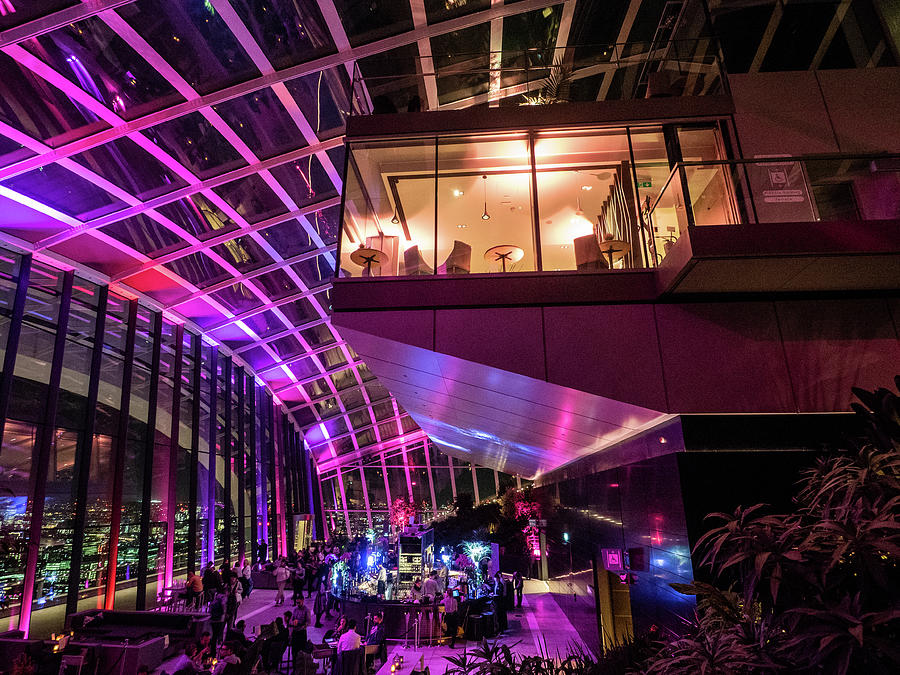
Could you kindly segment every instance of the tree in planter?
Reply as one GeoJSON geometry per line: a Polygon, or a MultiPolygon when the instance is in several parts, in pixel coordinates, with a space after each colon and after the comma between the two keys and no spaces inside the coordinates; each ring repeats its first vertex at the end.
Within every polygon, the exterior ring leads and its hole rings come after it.
{"type": "MultiPolygon", "coordinates": [[[[710,514],[723,523],[703,536],[696,546],[719,585],[730,584],[734,591],[699,582],[689,585],[672,585],[681,592],[698,596],[696,619],[689,633],[667,645],[646,665],[646,673],[673,675],[701,673],[900,673],[900,422],[900,397],[885,388],[872,392],[853,389],[861,404],[853,403],[854,411],[864,419],[868,437],[851,450],[822,459],[803,475],[792,514],[766,514],[762,505],[738,509],[732,514],[710,514]]],[[[894,382],[900,391],[900,376],[894,382]]]]}

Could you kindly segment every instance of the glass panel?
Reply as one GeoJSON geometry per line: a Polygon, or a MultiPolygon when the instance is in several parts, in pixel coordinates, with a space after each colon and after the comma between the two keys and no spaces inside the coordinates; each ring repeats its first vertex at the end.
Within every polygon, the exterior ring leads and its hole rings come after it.
{"type": "Polygon", "coordinates": [[[170,192],[187,184],[185,181],[170,171],[145,150],[129,139],[123,138],[74,156],[75,161],[102,176],[120,188],[144,201],[170,192]]]}
{"type": "Polygon", "coordinates": [[[242,217],[251,223],[256,223],[266,218],[278,215],[287,211],[285,204],[262,179],[259,175],[255,174],[245,178],[236,180],[214,189],[217,194],[221,197],[242,217]]]}
{"type": "Polygon", "coordinates": [[[215,246],[210,249],[243,274],[273,262],[270,258],[254,239],[248,236],[243,236],[215,246]]]}
{"type": "Polygon", "coordinates": [[[409,3],[398,2],[358,4],[350,0],[335,0],[335,6],[340,16],[351,45],[354,47],[406,31],[412,30],[413,24],[409,3]]]}
{"type": "Polygon", "coordinates": [[[234,148],[198,111],[148,129],[145,133],[154,142],[188,168],[201,179],[209,178],[247,164],[234,148]]]}
{"type": "Polygon", "coordinates": [[[411,484],[413,492],[413,500],[419,508],[425,511],[433,511],[431,497],[428,470],[422,466],[418,468],[410,468],[410,472],[411,484]]]}
{"type": "Polygon", "coordinates": [[[164,266],[170,269],[189,282],[199,288],[203,288],[225,280],[231,276],[207,256],[201,253],[193,253],[177,260],[165,264],[164,266]]]}
{"type": "Polygon", "coordinates": [[[0,372],[2,372],[11,313],[17,286],[17,266],[20,259],[18,255],[0,248],[0,372]]]}
{"type": "Polygon", "coordinates": [[[193,194],[195,195],[155,208],[163,215],[173,221],[182,228],[200,239],[204,239],[214,235],[219,235],[231,230],[237,229],[238,225],[233,221],[217,206],[205,196],[201,194],[193,194]]]}
{"type": "Polygon", "coordinates": [[[386,276],[432,274],[434,267],[434,179],[435,155],[433,139],[403,141],[391,141],[390,144],[361,143],[353,144],[346,182],[343,231],[341,246],[341,276],[386,276]]]}
{"type": "Polygon", "coordinates": [[[24,48],[47,63],[67,79],[89,93],[125,119],[133,119],[183,100],[172,85],[99,18],[92,17],[20,43],[24,48]]]}
{"type": "Polygon", "coordinates": [[[242,20],[275,68],[280,69],[331,53],[335,50],[327,27],[315,2],[264,3],[248,0],[237,0],[231,4],[240,16],[242,20]]]}
{"type": "Polygon", "coordinates": [[[356,62],[360,73],[368,88],[379,92],[370,101],[362,98],[362,93],[358,89],[354,93],[354,109],[362,109],[376,113],[392,113],[400,111],[421,111],[426,100],[423,78],[418,75],[419,65],[417,46],[413,43],[367,57],[356,62]]]}
{"type": "Polygon", "coordinates": [[[315,248],[306,231],[297,220],[291,220],[262,230],[262,237],[285,259],[307,252],[315,248]]]}
{"type": "MultiPolygon", "coordinates": [[[[704,167],[686,166],[685,170],[694,218],[694,224],[699,225],[734,224],[739,222],[727,165],[713,165],[704,167]]],[[[717,127],[680,127],[677,131],[683,161],[688,162],[721,160],[725,157],[717,127]]]]}
{"type": "Polygon", "coordinates": [[[178,0],[138,0],[119,9],[119,14],[160,53],[163,58],[195,89],[202,94],[231,85],[258,75],[258,72],[229,29],[210,3],[202,2],[185,3],[178,0]]]}
{"type": "Polygon", "coordinates": [[[133,217],[122,220],[100,228],[100,231],[140,252],[151,257],[156,257],[187,246],[187,242],[180,238],[170,230],[144,214],[139,214],[133,217]]]}
{"type": "Polygon", "coordinates": [[[22,591],[22,572],[24,568],[27,545],[28,529],[30,525],[29,484],[37,428],[29,424],[8,420],[5,426],[0,453],[0,509],[2,516],[0,520],[0,533],[7,544],[0,552],[0,595],[3,601],[0,605],[0,626],[5,630],[17,627],[22,591]]]}
{"type": "Polygon", "coordinates": [[[3,181],[2,185],[10,189],[21,193],[61,212],[84,221],[93,219],[125,208],[126,204],[92,183],[57,164],[51,164],[3,181]]]}
{"type": "Polygon", "coordinates": [[[448,33],[431,38],[431,43],[439,104],[465,101],[471,104],[476,102],[475,96],[487,94],[490,81],[490,23],[486,23],[473,27],[448,33]]]}
{"type": "Polygon", "coordinates": [[[630,135],[637,179],[637,197],[645,225],[653,236],[644,235],[652,264],[659,264],[676,240],[680,232],[673,204],[667,211],[656,212],[651,220],[650,211],[662,193],[671,172],[671,168],[664,137],[661,127],[630,128],[630,135]]]}
{"type": "Polygon", "coordinates": [[[432,476],[434,485],[436,504],[436,510],[450,509],[454,503],[450,478],[450,471],[446,468],[438,468],[432,467],[432,476]]]}
{"type": "Polygon", "coordinates": [[[238,283],[216,292],[209,295],[223,304],[230,310],[236,314],[240,314],[244,312],[249,311],[261,305],[262,301],[242,283],[238,283]]]}
{"type": "Polygon", "coordinates": [[[310,155],[305,158],[272,168],[271,173],[299,207],[337,195],[337,189],[322,167],[321,163],[315,155],[310,155]]]}
{"type": "Polygon", "coordinates": [[[273,301],[277,301],[294,293],[299,292],[297,286],[284,271],[279,269],[259,276],[254,279],[254,283],[263,289],[267,297],[273,301]]]}
{"type": "Polygon", "coordinates": [[[493,469],[488,469],[479,467],[475,469],[478,482],[478,488],[479,500],[483,502],[496,496],[497,492],[493,469]]]}
{"type": "Polygon", "coordinates": [[[259,158],[266,159],[305,146],[305,141],[296,124],[271,89],[266,88],[226,102],[213,107],[259,158]]]}
{"type": "MultiPolygon", "coordinates": [[[[350,109],[350,101],[349,97],[350,83],[347,72],[342,65],[334,68],[322,70],[316,73],[286,81],[285,85],[301,109],[304,115],[320,140],[331,138],[343,133],[345,119],[350,109]]],[[[337,169],[342,171],[342,163],[337,169]]]]}
{"type": "Polygon", "coordinates": [[[75,0],[4,0],[4,12],[0,13],[0,30],[26,23],[65,8],[78,4],[75,0]]]}
{"type": "Polygon", "coordinates": [[[431,24],[469,14],[489,8],[491,4],[490,0],[470,0],[466,2],[456,2],[445,0],[424,0],[425,9],[429,25],[431,24]]]}
{"type": "MultiPolygon", "coordinates": [[[[440,140],[438,147],[438,248],[435,264],[440,274],[491,273],[535,270],[536,266],[532,220],[532,197],[529,142],[524,135],[510,134],[502,136],[459,137],[440,140]]],[[[400,189],[401,197],[409,190],[400,189]]]]}
{"type": "Polygon", "coordinates": [[[63,93],[29,70],[21,66],[6,54],[0,53],[0,119],[16,129],[55,147],[107,128],[107,124],[85,109],[75,104],[63,93]]]}
{"type": "Polygon", "coordinates": [[[406,469],[387,466],[388,476],[388,483],[392,501],[399,499],[405,500],[409,498],[407,482],[406,481],[406,469]]]}
{"type": "Polygon", "coordinates": [[[453,468],[457,497],[467,495],[474,500],[474,492],[472,471],[468,462],[464,462],[454,459],[453,468]]]}
{"type": "Polygon", "coordinates": [[[643,266],[638,216],[635,207],[633,180],[627,134],[623,128],[572,132],[554,132],[538,134],[535,143],[543,270],[564,270],[597,271],[613,268],[643,266]]]}

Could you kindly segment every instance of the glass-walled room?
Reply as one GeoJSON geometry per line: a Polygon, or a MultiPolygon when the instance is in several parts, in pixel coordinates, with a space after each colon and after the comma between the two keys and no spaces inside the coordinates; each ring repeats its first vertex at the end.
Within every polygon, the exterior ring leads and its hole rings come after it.
{"type": "MultiPolygon", "coordinates": [[[[340,246],[340,276],[381,277],[561,271],[595,272],[655,267],[686,225],[674,203],[657,204],[676,163],[687,161],[723,161],[727,156],[723,122],[714,121],[685,124],[649,125],[433,136],[403,139],[351,141],[348,145],[347,167],[340,246]]],[[[718,204],[719,211],[704,214],[707,221],[734,222],[721,206],[733,192],[722,170],[711,169],[715,175],[700,185],[701,174],[710,173],[696,170],[697,204],[718,204]]]]}
{"type": "Polygon", "coordinates": [[[174,579],[211,561],[255,559],[257,541],[267,541],[270,552],[280,550],[291,540],[292,513],[310,513],[305,477],[313,470],[302,438],[252,373],[225,352],[151,308],[90,281],[7,250],[0,250],[0,539],[0,630],[19,628],[38,638],[62,629],[65,615],[91,608],[151,609],[164,602],[174,579]]]}

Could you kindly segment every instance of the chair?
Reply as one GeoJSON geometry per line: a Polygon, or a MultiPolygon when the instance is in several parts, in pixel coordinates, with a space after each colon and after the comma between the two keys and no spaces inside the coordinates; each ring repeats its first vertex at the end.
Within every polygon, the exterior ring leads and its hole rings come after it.
{"type": "Polygon", "coordinates": [[[361,646],[360,648],[352,650],[339,651],[338,650],[332,675],[365,675],[365,646],[361,646]]]}
{"type": "Polygon", "coordinates": [[[608,269],[608,264],[600,248],[597,238],[594,234],[590,234],[573,239],[577,271],[595,271],[608,269]]]}
{"type": "Polygon", "coordinates": [[[412,246],[404,252],[404,270],[406,276],[427,275],[431,275],[434,273],[421,255],[417,246],[412,246]]]}
{"type": "Polygon", "coordinates": [[[438,274],[466,274],[470,273],[471,267],[471,245],[455,240],[452,250],[442,265],[438,269],[438,274]]]}

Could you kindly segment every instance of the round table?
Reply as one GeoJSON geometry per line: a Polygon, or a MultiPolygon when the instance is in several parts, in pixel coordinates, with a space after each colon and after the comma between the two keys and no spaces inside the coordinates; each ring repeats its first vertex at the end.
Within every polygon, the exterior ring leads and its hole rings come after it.
{"type": "Polygon", "coordinates": [[[372,265],[382,265],[387,263],[390,258],[385,252],[375,249],[361,246],[350,254],[350,260],[360,266],[366,268],[366,276],[371,276],[371,269],[372,265]]]}
{"type": "Polygon", "coordinates": [[[502,272],[507,272],[507,263],[515,263],[523,259],[524,255],[524,250],[518,246],[512,245],[498,245],[490,248],[484,253],[484,259],[489,263],[501,262],[502,268],[502,272]]]}
{"type": "Polygon", "coordinates": [[[631,245],[626,241],[611,239],[613,240],[600,241],[599,246],[601,251],[608,256],[610,269],[612,269],[614,263],[624,258],[631,251],[631,245]]]}

